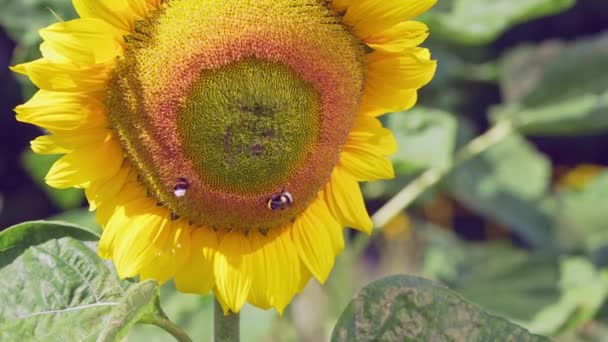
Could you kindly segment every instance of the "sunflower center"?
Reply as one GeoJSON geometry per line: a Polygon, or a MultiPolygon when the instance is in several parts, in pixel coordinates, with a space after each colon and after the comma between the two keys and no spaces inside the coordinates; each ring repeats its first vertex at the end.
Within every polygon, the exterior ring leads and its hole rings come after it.
{"type": "Polygon", "coordinates": [[[150,195],[169,208],[175,218],[182,217],[194,223],[219,229],[264,230],[288,224],[314,201],[327,182],[335,166],[353,123],[363,88],[364,70],[362,44],[341,24],[339,16],[329,9],[325,0],[170,0],[163,3],[162,9],[146,20],[137,23],[135,31],[127,38],[127,49],[116,65],[109,83],[106,101],[112,126],[117,131],[129,159],[150,195]]]}
{"type": "Polygon", "coordinates": [[[263,192],[267,189],[280,189],[297,168],[301,167],[309,152],[313,150],[319,134],[320,104],[319,96],[312,86],[304,81],[284,65],[256,59],[246,59],[217,70],[204,71],[193,87],[186,105],[178,112],[178,130],[180,134],[185,157],[190,160],[198,175],[215,188],[245,194],[263,192]]]}

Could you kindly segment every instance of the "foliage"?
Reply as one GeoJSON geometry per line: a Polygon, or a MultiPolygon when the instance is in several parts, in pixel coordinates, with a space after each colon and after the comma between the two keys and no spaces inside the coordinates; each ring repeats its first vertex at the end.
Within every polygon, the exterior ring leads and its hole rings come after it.
{"type": "Polygon", "coordinates": [[[40,340],[51,339],[88,341],[96,340],[98,336],[119,336],[143,316],[154,313],[154,300],[158,286],[150,283],[133,284],[119,280],[111,267],[97,256],[96,249],[97,236],[75,226],[65,224],[37,221],[14,226],[0,233],[0,265],[4,265],[0,270],[0,293],[4,304],[0,313],[0,332],[3,340],[19,340],[26,336],[40,340]]]}
{"type": "Polygon", "coordinates": [[[540,342],[548,339],[533,335],[505,319],[492,316],[464,300],[448,289],[437,285],[425,279],[408,276],[394,276],[385,278],[366,287],[348,306],[337,324],[332,337],[332,341],[378,340],[387,341],[420,341],[443,340],[480,341],[497,340],[530,341],[540,342]]]}
{"type": "MultiPolygon", "coordinates": [[[[393,157],[397,179],[364,185],[369,205],[375,222],[389,223],[383,231],[379,226],[371,239],[355,235],[338,262],[326,287],[310,284],[280,319],[275,313],[247,307],[243,310],[242,333],[250,341],[317,340],[422,340],[438,338],[473,341],[499,340],[544,341],[540,334],[562,341],[604,341],[608,335],[608,169],[608,44],[608,34],[596,32],[608,28],[608,3],[601,0],[440,0],[435,9],[421,18],[430,26],[431,38],[426,44],[440,65],[434,81],[420,93],[419,105],[413,110],[381,118],[393,130],[400,149],[393,157]],[[576,164],[593,164],[594,172],[582,174],[576,164]],[[397,273],[419,274],[434,281],[411,276],[385,276],[397,273]],[[563,179],[576,179],[576,187],[563,179]]],[[[0,232],[0,340],[46,339],[147,341],[171,339],[161,328],[182,339],[207,340],[212,332],[213,297],[178,294],[170,283],[160,288],[154,283],[118,279],[111,265],[97,257],[96,246],[100,230],[93,214],[84,207],[81,190],[54,190],[43,184],[46,171],[57,156],[37,156],[26,147],[36,133],[14,123],[8,105],[18,104],[37,90],[21,76],[14,77],[22,84],[22,95],[15,90],[14,81],[3,64],[0,70],[0,120],[0,230],[27,219],[50,219],[19,224],[0,232]]],[[[0,33],[5,33],[16,47],[0,34],[0,64],[12,53],[12,64],[39,57],[37,30],[57,20],[68,20],[76,15],[69,0],[0,0],[0,33]]]]}

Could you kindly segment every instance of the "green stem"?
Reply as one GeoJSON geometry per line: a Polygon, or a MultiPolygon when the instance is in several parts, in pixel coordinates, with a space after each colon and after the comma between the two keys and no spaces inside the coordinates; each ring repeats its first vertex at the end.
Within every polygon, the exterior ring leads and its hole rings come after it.
{"type": "Polygon", "coordinates": [[[177,341],[182,342],[192,342],[192,339],[178,326],[172,322],[166,317],[161,310],[160,316],[155,315],[147,320],[146,323],[153,324],[161,328],[171,334],[177,341]]]}
{"type": "Polygon", "coordinates": [[[224,315],[223,309],[216,299],[214,302],[214,342],[240,342],[240,327],[239,323],[240,318],[239,314],[228,313],[228,315],[224,315]]]}

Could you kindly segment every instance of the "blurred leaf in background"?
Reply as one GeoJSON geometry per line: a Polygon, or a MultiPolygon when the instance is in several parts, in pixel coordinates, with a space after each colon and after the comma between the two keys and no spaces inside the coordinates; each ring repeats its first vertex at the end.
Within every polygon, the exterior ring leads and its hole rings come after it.
{"type": "MultiPolygon", "coordinates": [[[[604,171],[595,176],[583,187],[579,189],[564,189],[560,190],[554,200],[557,226],[561,235],[561,240],[569,247],[576,250],[583,251],[589,255],[608,247],[608,202],[608,172],[604,171]]],[[[604,266],[608,266],[608,260],[600,261],[604,266]]]]}
{"type": "Polygon", "coordinates": [[[483,44],[491,42],[513,25],[548,15],[558,13],[573,6],[576,0],[514,0],[510,1],[500,0],[489,0],[485,1],[471,0],[441,0],[434,10],[425,15],[424,19],[429,25],[434,35],[462,44],[483,44]]]}
{"type": "Polygon", "coordinates": [[[581,257],[567,258],[561,262],[561,278],[559,283],[561,291],[561,299],[556,303],[546,307],[539,313],[529,325],[530,329],[546,335],[557,335],[564,332],[574,330],[592,319],[602,306],[608,294],[608,270],[597,270],[592,263],[581,257]]]}
{"type": "Polygon", "coordinates": [[[20,1],[6,0],[0,0],[0,5],[3,10],[0,13],[0,22],[11,38],[18,43],[17,49],[15,53],[16,58],[21,61],[39,58],[39,54],[35,52],[41,41],[38,31],[52,23],[63,20],[68,20],[76,17],[76,13],[72,5],[71,1],[45,0],[24,0],[20,1]]]}
{"type": "Polygon", "coordinates": [[[430,168],[448,169],[452,164],[457,135],[458,124],[456,119],[451,114],[438,110],[420,106],[410,111],[388,116],[386,124],[394,133],[398,144],[398,150],[392,157],[396,172],[403,174],[412,174],[430,168]]]}
{"type": "Polygon", "coordinates": [[[425,242],[424,270],[426,274],[432,275],[460,293],[466,298],[496,314],[522,322],[531,320],[542,308],[557,301],[559,297],[559,266],[554,255],[530,252],[502,242],[482,243],[471,243],[462,241],[450,232],[426,225],[421,232],[425,242]]]}
{"type": "Polygon", "coordinates": [[[578,135],[608,131],[608,69],[605,64],[608,59],[608,33],[597,36],[583,39],[570,43],[554,41],[543,43],[537,46],[525,46],[512,50],[503,58],[500,84],[506,103],[493,109],[494,118],[498,120],[507,120],[514,123],[523,133],[534,135],[578,135]]]}
{"type": "Polygon", "coordinates": [[[542,205],[544,199],[548,192],[551,175],[551,163],[522,137],[517,135],[513,135],[489,148],[473,158],[457,166],[450,174],[447,179],[449,191],[462,203],[479,213],[497,221],[516,231],[528,242],[539,248],[550,248],[553,238],[550,214],[546,212],[542,205]]]}
{"type": "Polygon", "coordinates": [[[22,158],[23,167],[29,174],[34,182],[44,189],[51,200],[55,204],[60,208],[66,210],[80,207],[82,205],[84,198],[83,190],[74,188],[64,189],[56,189],[49,186],[45,183],[45,177],[48,171],[55,161],[61,157],[60,155],[44,155],[36,154],[32,151],[28,149],[23,153],[22,158]]]}

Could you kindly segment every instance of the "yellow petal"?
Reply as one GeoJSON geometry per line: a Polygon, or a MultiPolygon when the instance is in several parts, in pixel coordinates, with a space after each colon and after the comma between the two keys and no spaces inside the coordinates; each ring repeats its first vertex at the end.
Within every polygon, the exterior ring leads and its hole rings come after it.
{"type": "Polygon", "coordinates": [[[115,197],[107,200],[103,205],[98,208],[97,213],[98,221],[103,228],[103,232],[98,247],[98,252],[101,257],[107,259],[111,259],[113,254],[115,238],[132,216],[143,212],[150,204],[151,200],[146,197],[145,188],[134,179],[134,177],[130,177],[121,188],[115,197]]]}
{"type": "Polygon", "coordinates": [[[142,280],[151,279],[155,280],[162,285],[177,273],[181,271],[190,258],[191,247],[190,232],[191,227],[184,220],[178,220],[166,225],[169,230],[168,238],[158,239],[153,243],[151,252],[152,258],[141,268],[140,277],[142,280]]]}
{"type": "Polygon", "coordinates": [[[385,113],[401,111],[411,108],[416,103],[416,90],[431,81],[436,69],[436,62],[429,59],[428,50],[422,49],[408,49],[401,53],[391,53],[376,51],[366,56],[367,72],[366,82],[361,102],[360,112],[372,116],[377,116],[385,113]]]}
{"type": "Polygon", "coordinates": [[[60,158],[50,169],[45,179],[48,185],[56,188],[81,187],[87,187],[92,181],[107,179],[116,175],[122,164],[124,158],[120,144],[109,135],[105,140],[76,150],[60,158]]]}
{"type": "Polygon", "coordinates": [[[348,173],[342,167],[337,166],[332,173],[331,178],[325,189],[325,195],[329,208],[338,221],[343,225],[358,229],[369,234],[373,228],[373,224],[367,212],[360,189],[359,184],[355,178],[348,173]]]}
{"type": "Polygon", "coordinates": [[[136,19],[142,19],[138,12],[129,6],[129,2],[131,2],[137,6],[137,5],[143,1],[113,0],[73,0],[73,5],[77,12],[81,18],[95,18],[100,19],[127,33],[133,31],[133,24],[136,19]]]}
{"type": "Polygon", "coordinates": [[[221,303],[226,314],[229,310],[237,314],[244,304],[250,292],[252,284],[252,265],[244,256],[251,253],[251,244],[248,238],[240,231],[235,231],[224,236],[220,244],[214,260],[214,272],[216,279],[216,297],[221,303]]]}
{"type": "Polygon", "coordinates": [[[41,136],[30,142],[30,145],[33,151],[38,154],[65,154],[71,151],[58,145],[54,140],[55,136],[49,135],[44,135],[46,136],[41,136]]]}
{"type": "Polygon", "coordinates": [[[161,0],[146,0],[146,2],[148,6],[149,9],[159,9],[161,4],[161,0]]]}
{"type": "Polygon", "coordinates": [[[103,141],[110,133],[106,128],[96,128],[94,129],[84,130],[77,135],[71,134],[61,134],[41,136],[30,142],[33,152],[40,154],[63,154],[71,152],[76,149],[103,141]]]}
{"type": "Polygon", "coordinates": [[[59,63],[43,58],[34,61],[17,65],[11,68],[12,71],[22,74],[27,75],[38,88],[46,90],[63,91],[71,91],[94,92],[104,90],[106,85],[106,81],[111,70],[111,63],[98,64],[85,67],[79,66],[69,62],[59,63]]]}
{"type": "Polygon", "coordinates": [[[44,90],[40,90],[26,103],[15,108],[17,114],[16,118],[18,121],[25,122],[40,126],[53,132],[59,132],[73,130],[79,128],[86,128],[105,127],[107,124],[106,118],[103,112],[103,106],[94,96],[86,96],[81,94],[58,92],[44,90]]]}
{"type": "Polygon", "coordinates": [[[146,18],[150,15],[149,11],[158,9],[160,1],[140,0],[126,0],[129,6],[132,10],[132,14],[136,20],[141,20],[141,18],[146,18]]]}
{"type": "Polygon", "coordinates": [[[401,22],[411,19],[418,16],[434,6],[438,0],[359,0],[351,3],[344,17],[344,22],[353,27],[354,33],[364,41],[374,34],[385,31],[401,22]]]}
{"type": "Polygon", "coordinates": [[[346,148],[363,148],[371,150],[379,155],[388,156],[396,152],[398,147],[395,139],[392,133],[389,129],[383,127],[381,122],[376,118],[365,116],[357,116],[353,127],[346,142],[346,148]]]}
{"type": "Polygon", "coordinates": [[[341,251],[340,247],[343,246],[343,236],[341,242],[337,232],[343,229],[330,212],[322,198],[319,198],[311,204],[309,208],[297,218],[293,225],[292,234],[292,238],[299,256],[303,262],[319,282],[324,283],[327,279],[333,267],[336,255],[341,251]]]}
{"type": "Polygon", "coordinates": [[[157,10],[160,6],[160,0],[73,0],[73,4],[80,17],[85,18],[98,18],[126,32],[133,32],[135,21],[145,19],[148,15],[149,10],[157,10]]]}
{"type": "Polygon", "coordinates": [[[178,290],[182,292],[200,294],[206,294],[215,286],[214,267],[214,261],[215,253],[218,247],[218,234],[209,228],[203,227],[191,228],[191,252],[190,257],[180,272],[175,275],[175,285],[178,290]]]}
{"type": "Polygon", "coordinates": [[[342,12],[346,10],[354,0],[333,0],[332,3],[333,8],[338,12],[342,12]]]}
{"type": "Polygon", "coordinates": [[[344,151],[340,160],[340,165],[347,169],[353,176],[362,181],[368,181],[386,179],[391,179],[395,177],[394,170],[392,164],[388,158],[374,154],[364,150],[356,150],[344,151]]]}
{"type": "Polygon", "coordinates": [[[115,176],[105,180],[94,181],[85,189],[85,193],[90,205],[90,211],[94,210],[117,197],[119,193],[127,181],[130,170],[129,166],[124,164],[115,176]]]}
{"type": "Polygon", "coordinates": [[[44,57],[56,62],[61,62],[70,61],[81,64],[88,64],[105,63],[115,59],[123,53],[123,32],[101,20],[90,18],[55,23],[39,31],[45,42],[41,45],[41,51],[44,57]]]}
{"type": "Polygon", "coordinates": [[[127,221],[125,222],[115,238],[112,258],[118,274],[120,278],[135,277],[145,265],[149,264],[154,257],[157,250],[156,245],[166,241],[169,235],[167,231],[170,230],[170,221],[167,209],[158,207],[152,201],[148,201],[148,205],[139,213],[129,216],[127,221]]]}
{"type": "Polygon", "coordinates": [[[360,181],[368,181],[382,179],[389,179],[394,178],[394,170],[391,162],[387,157],[395,152],[397,148],[397,144],[391,131],[382,127],[379,120],[375,118],[363,116],[358,116],[353,129],[349,136],[342,153],[340,157],[339,166],[344,168],[350,174],[360,181]]]}
{"type": "Polygon", "coordinates": [[[400,112],[409,110],[416,104],[418,97],[417,90],[407,89],[408,90],[392,89],[386,84],[375,88],[373,84],[366,85],[364,98],[362,100],[359,110],[359,114],[375,117],[390,113],[400,112]]]}
{"type": "Polygon", "coordinates": [[[302,273],[300,269],[302,266],[290,233],[291,227],[271,229],[265,237],[258,232],[251,232],[249,236],[252,242],[253,252],[245,257],[252,263],[252,284],[250,293],[247,300],[254,305],[263,308],[274,307],[281,314],[297,292],[301,290],[302,279],[300,277],[302,273]]]}
{"type": "Polygon", "coordinates": [[[429,35],[427,26],[423,23],[415,21],[408,21],[397,24],[393,27],[381,32],[369,36],[365,41],[367,45],[374,49],[389,52],[401,52],[408,48],[415,47],[421,44],[429,35]]]}

